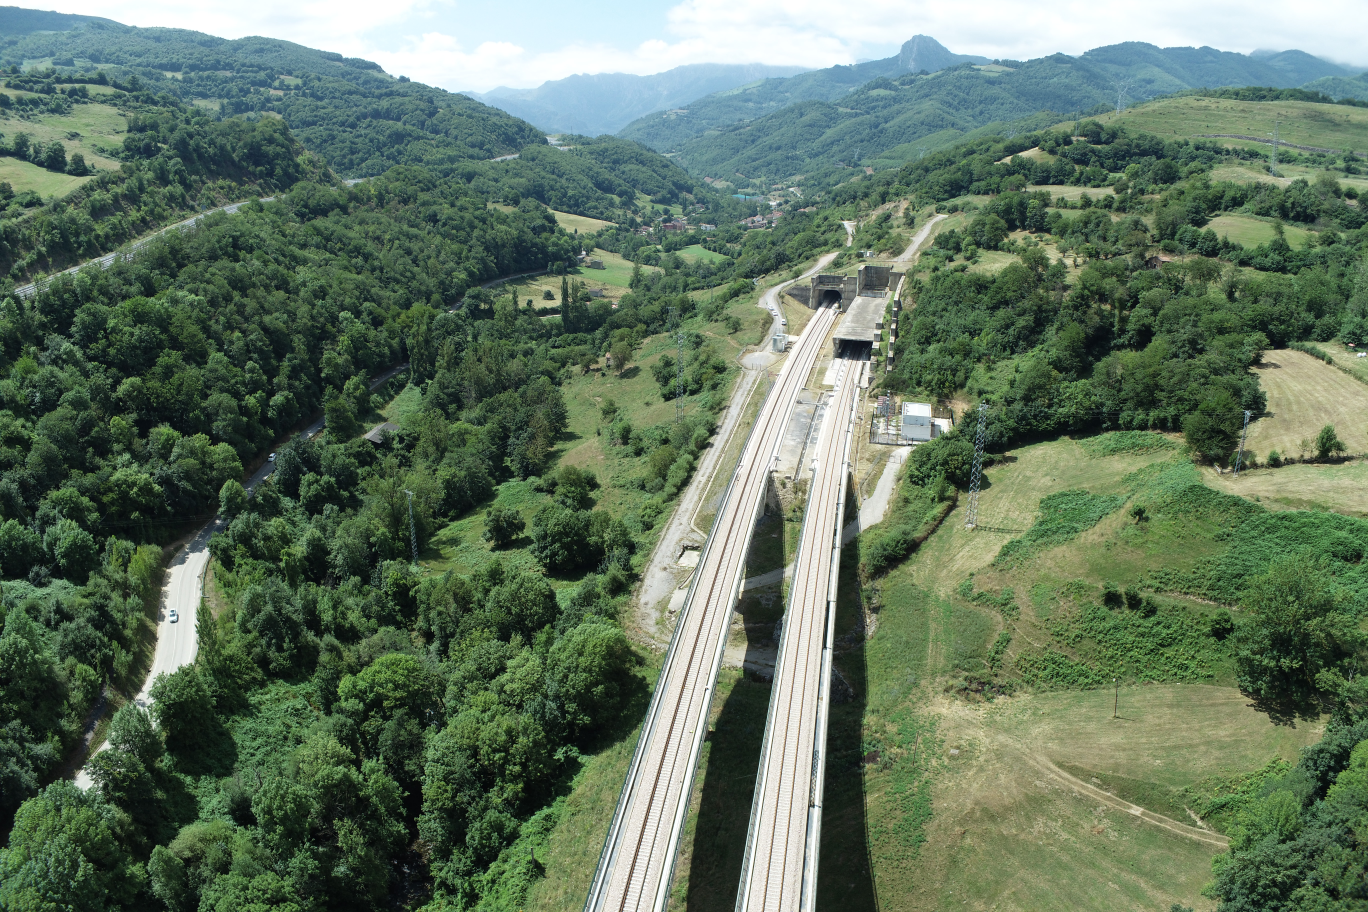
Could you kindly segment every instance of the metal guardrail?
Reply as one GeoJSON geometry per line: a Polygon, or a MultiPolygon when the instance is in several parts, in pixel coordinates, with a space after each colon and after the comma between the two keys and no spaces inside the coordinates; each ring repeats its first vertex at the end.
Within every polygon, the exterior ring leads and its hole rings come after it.
{"type": "Polygon", "coordinates": [[[820,832],[824,795],[824,784],[827,753],[826,744],[828,728],[834,652],[834,635],[844,526],[843,522],[850,476],[850,463],[856,419],[860,403],[858,394],[853,400],[843,450],[842,467],[842,485],[836,508],[837,519],[832,547],[828,611],[823,652],[812,788],[812,798],[805,856],[803,889],[800,904],[800,912],[814,912],[816,904],[817,873],[820,856],[820,832]]]}
{"type": "MultiPolygon", "coordinates": [[[[683,616],[692,607],[694,594],[700,575],[696,568],[659,672],[646,718],[643,722],[634,750],[632,763],[620,794],[616,809],[602,848],[583,912],[595,912],[604,892],[608,876],[612,870],[610,851],[615,844],[626,813],[628,801],[640,776],[640,767],[645,758],[645,747],[659,720],[660,703],[664,696],[663,682],[677,641],[684,627],[683,616]]],[[[773,381],[752,422],[738,456],[738,460],[745,453],[765,411],[764,403],[775,388],[773,381]]],[[[719,523],[715,520],[706,537],[697,566],[701,567],[705,563],[716,538],[719,523]]],[[[725,504],[730,498],[739,473],[734,470],[719,502],[725,504]]],[[[685,794],[692,790],[692,777],[685,794]]],[[[688,800],[680,802],[687,808],[688,800]]]]}

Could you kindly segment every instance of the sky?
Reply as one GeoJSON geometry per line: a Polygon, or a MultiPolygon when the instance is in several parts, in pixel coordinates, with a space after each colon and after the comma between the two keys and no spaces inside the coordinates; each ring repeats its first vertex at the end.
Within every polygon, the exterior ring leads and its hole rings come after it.
{"type": "Polygon", "coordinates": [[[1272,0],[1151,0],[1141,5],[1104,0],[974,0],[973,4],[903,0],[863,0],[858,5],[816,0],[364,0],[56,0],[57,11],[101,16],[132,25],[188,28],[228,38],[263,35],[376,61],[389,72],[453,91],[532,86],[578,73],[619,72],[650,74],[693,62],[760,63],[822,67],[890,56],[915,33],[933,36],[953,52],[1023,60],[1055,53],[1079,54],[1093,47],[1133,40],[1168,46],[1210,46],[1229,51],[1300,49],[1329,59],[1368,66],[1362,39],[1368,32],[1368,4],[1361,0],[1310,0],[1295,4],[1272,0]]]}

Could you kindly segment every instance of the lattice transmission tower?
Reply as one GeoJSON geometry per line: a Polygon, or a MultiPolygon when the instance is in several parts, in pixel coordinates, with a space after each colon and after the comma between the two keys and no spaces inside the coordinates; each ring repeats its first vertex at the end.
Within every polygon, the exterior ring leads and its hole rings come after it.
{"type": "Polygon", "coordinates": [[[1246,441],[1248,424],[1251,416],[1251,411],[1245,410],[1243,413],[1243,424],[1239,447],[1237,451],[1234,468],[1234,477],[1238,477],[1242,462],[1243,449],[1246,441]]]}

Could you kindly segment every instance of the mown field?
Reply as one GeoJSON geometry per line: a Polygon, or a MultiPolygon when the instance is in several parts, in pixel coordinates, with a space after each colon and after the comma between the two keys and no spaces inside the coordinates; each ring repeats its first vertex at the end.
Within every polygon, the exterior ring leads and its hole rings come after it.
{"type": "MultiPolygon", "coordinates": [[[[616,301],[629,290],[633,264],[615,253],[598,249],[591,252],[591,256],[602,261],[605,269],[579,268],[572,271],[571,278],[580,281],[589,289],[602,291],[603,297],[616,301]]],[[[559,307],[560,303],[561,277],[557,275],[540,275],[521,278],[495,286],[491,290],[497,295],[508,295],[510,288],[518,288],[518,299],[520,303],[530,299],[536,308],[559,307]],[[549,290],[553,297],[548,300],[543,294],[549,290]]],[[[643,272],[650,273],[659,271],[654,267],[642,266],[643,272]]]]}
{"type": "Polygon", "coordinates": [[[570,232],[595,232],[613,223],[608,221],[575,214],[552,210],[558,224],[570,232]]]}
{"type": "Polygon", "coordinates": [[[1332,424],[1351,454],[1368,453],[1368,385],[1303,352],[1287,349],[1267,352],[1256,371],[1267,398],[1269,415],[1251,423],[1246,447],[1265,462],[1272,449],[1285,456],[1312,456],[1310,444],[1324,425],[1332,424]]]}
{"type": "MultiPolygon", "coordinates": [[[[1103,123],[1120,122],[1131,128],[1169,136],[1196,137],[1202,134],[1234,134],[1262,137],[1273,132],[1277,120],[1280,139],[1285,142],[1321,148],[1368,150],[1368,109],[1337,105],[1302,102],[1260,102],[1186,96],[1155,99],[1123,110],[1120,114],[1110,113],[1096,118],[1103,123]]],[[[1226,144],[1250,147],[1256,144],[1238,140],[1223,140],[1226,144]]],[[[1267,149],[1267,144],[1257,144],[1258,148],[1267,149]]]]}
{"type": "Polygon", "coordinates": [[[862,648],[847,649],[837,662],[857,697],[834,715],[858,716],[859,739],[833,746],[823,838],[821,901],[861,909],[1164,909],[1174,902],[1200,910],[1214,906],[1200,894],[1223,840],[1186,813],[1215,782],[1254,772],[1319,737],[1319,726],[1276,727],[1234,689],[1230,657],[1217,641],[1199,634],[1214,606],[1172,595],[1161,598],[1158,619],[1188,632],[1181,648],[1153,649],[1135,617],[1097,616],[1102,584],[1141,585],[1159,569],[1187,573],[1223,550],[1215,518],[1189,513],[1181,500],[1138,525],[1122,505],[1134,501],[1156,504],[1200,478],[1172,443],[1155,435],[1137,448],[1063,439],[1015,450],[1011,461],[988,471],[977,530],[967,531],[957,509],[916,554],[877,583],[877,630],[862,648]],[[1096,525],[1062,536],[1041,517],[1041,500],[1076,490],[1107,508],[1096,525]],[[1080,687],[1079,669],[1115,669],[1120,679],[1118,719],[1112,719],[1111,671],[1080,687]],[[986,700],[974,681],[1008,681],[1015,693],[986,700]],[[1132,802],[1148,812],[1142,820],[1131,810],[1132,802]]]}
{"type": "Polygon", "coordinates": [[[684,248],[678,251],[680,257],[691,262],[720,262],[728,259],[723,255],[696,244],[684,248]]]}
{"type": "MultiPolygon", "coordinates": [[[[1210,220],[1205,227],[1215,232],[1218,237],[1226,238],[1247,247],[1253,247],[1270,242],[1277,236],[1273,221],[1243,214],[1223,214],[1210,220]]],[[[1315,234],[1300,227],[1288,225],[1284,227],[1284,238],[1293,249],[1302,249],[1315,234]]]]}
{"type": "MultiPolygon", "coordinates": [[[[127,130],[127,120],[116,108],[105,104],[74,105],[70,114],[36,114],[20,116],[12,112],[0,117],[0,130],[10,142],[18,132],[26,132],[36,142],[49,143],[60,140],[67,149],[68,161],[74,152],[82,152],[89,166],[105,170],[117,170],[120,164],[111,154],[120,147],[127,130]]],[[[16,192],[31,189],[43,193],[38,187],[14,185],[16,192]]],[[[15,90],[0,90],[12,95],[25,94],[15,90]]]]}
{"type": "Polygon", "coordinates": [[[92,178],[89,176],[76,176],[50,171],[37,165],[11,157],[0,157],[0,181],[8,182],[16,193],[32,191],[45,198],[52,196],[63,196],[92,178]]]}

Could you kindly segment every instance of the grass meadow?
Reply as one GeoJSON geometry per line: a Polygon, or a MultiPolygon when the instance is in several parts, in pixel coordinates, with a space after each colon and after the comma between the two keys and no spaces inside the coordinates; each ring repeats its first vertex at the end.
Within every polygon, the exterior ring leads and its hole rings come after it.
{"type": "MultiPolygon", "coordinates": [[[[50,114],[19,115],[12,112],[0,118],[0,130],[10,141],[18,132],[26,132],[35,141],[45,143],[60,141],[67,147],[68,160],[74,152],[81,152],[90,166],[105,170],[117,170],[121,163],[111,156],[114,150],[120,147],[127,129],[126,117],[110,105],[92,103],[73,106],[71,113],[62,115],[50,114]]],[[[35,186],[13,185],[16,191],[31,189],[41,193],[46,192],[35,186]]],[[[15,90],[2,90],[11,95],[24,94],[15,90]]]]}
{"type": "Polygon", "coordinates": [[[614,223],[604,220],[555,210],[551,210],[558,224],[567,231],[576,232],[595,232],[614,223]]]}
{"type": "Polygon", "coordinates": [[[694,244],[677,251],[679,256],[689,262],[705,262],[716,263],[725,261],[727,257],[714,251],[708,250],[700,245],[694,244]]]}
{"type": "MultiPolygon", "coordinates": [[[[1211,219],[1204,227],[1215,232],[1218,237],[1226,237],[1246,247],[1254,247],[1272,241],[1276,235],[1273,221],[1243,214],[1224,214],[1211,219]]],[[[1296,226],[1288,225],[1284,227],[1286,242],[1294,249],[1304,248],[1314,233],[1296,226]]]]}
{"type": "Polygon", "coordinates": [[[872,634],[838,651],[837,667],[856,695],[835,709],[829,761],[819,904],[867,910],[1168,908],[1174,902],[1200,910],[1214,907],[1199,891],[1210,878],[1210,859],[1224,849],[1221,834],[1201,829],[1186,810],[1211,783],[1253,772],[1319,738],[1320,726],[1276,727],[1235,690],[1230,656],[1201,632],[1215,606],[1172,594],[1157,597],[1158,615],[1171,631],[1189,630],[1186,647],[1150,648],[1135,617],[1110,612],[1100,631],[1095,607],[1103,584],[1142,585],[1157,567],[1187,573],[1222,551],[1219,521],[1153,508],[1149,522],[1137,524],[1118,506],[1093,525],[1054,536],[1035,534],[1052,520],[1042,509],[1074,490],[1111,503],[1164,502],[1164,491],[1194,484],[1201,478],[1172,442],[1156,439],[1153,446],[1101,444],[1063,439],[1021,448],[988,472],[976,530],[967,531],[959,506],[914,555],[876,583],[872,634]],[[1051,653],[1060,664],[1118,669],[1120,713],[1112,719],[1113,690],[1097,684],[1079,686],[1054,670],[1031,681],[1026,673],[1051,653]],[[996,696],[972,686],[994,662],[1015,685],[1014,693],[996,696]],[[1003,560],[1003,545],[1033,536],[1042,543],[1003,560]]]}
{"type": "Polygon", "coordinates": [[[63,196],[90,180],[92,176],[76,176],[54,172],[28,162],[7,156],[0,158],[0,181],[8,181],[16,193],[32,191],[45,198],[53,196],[63,196]]]}
{"type": "Polygon", "coordinates": [[[1312,441],[1324,425],[1332,423],[1351,454],[1368,453],[1368,385],[1312,356],[1296,350],[1287,349],[1265,352],[1262,364],[1255,368],[1260,384],[1267,396],[1269,415],[1251,423],[1246,447],[1264,461],[1274,448],[1284,456],[1312,455],[1302,441],[1312,441]]]}
{"type": "MultiPolygon", "coordinates": [[[[1235,134],[1262,137],[1273,132],[1276,119],[1281,141],[1320,148],[1364,150],[1368,130],[1368,109],[1337,105],[1287,101],[1264,102],[1185,96],[1156,99],[1125,109],[1119,115],[1112,113],[1093,118],[1103,123],[1120,122],[1131,128],[1166,136],[1194,137],[1203,134],[1235,134]]],[[[1267,144],[1227,139],[1228,144],[1267,149],[1267,144]]]]}

